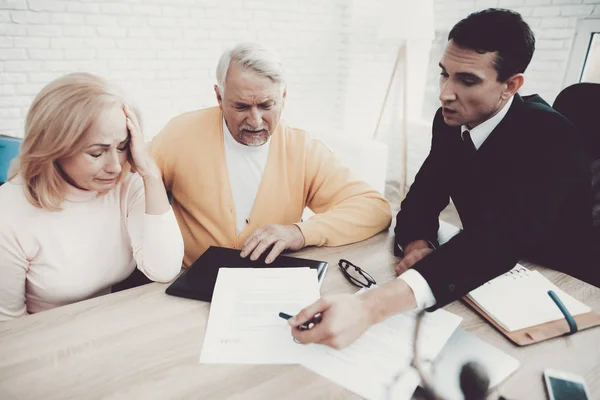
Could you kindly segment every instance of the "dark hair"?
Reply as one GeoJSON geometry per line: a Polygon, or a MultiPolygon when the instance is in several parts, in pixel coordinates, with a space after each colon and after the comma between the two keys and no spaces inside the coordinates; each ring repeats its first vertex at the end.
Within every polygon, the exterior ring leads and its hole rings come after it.
{"type": "Polygon", "coordinates": [[[473,13],[466,18],[460,21],[453,27],[448,36],[448,41],[452,40],[460,47],[474,50],[482,54],[490,52],[498,52],[493,66],[498,74],[498,81],[503,82],[516,73],[523,73],[531,61],[535,48],[535,38],[528,24],[524,21],[519,13],[505,9],[490,8],[485,10],[473,13]]]}

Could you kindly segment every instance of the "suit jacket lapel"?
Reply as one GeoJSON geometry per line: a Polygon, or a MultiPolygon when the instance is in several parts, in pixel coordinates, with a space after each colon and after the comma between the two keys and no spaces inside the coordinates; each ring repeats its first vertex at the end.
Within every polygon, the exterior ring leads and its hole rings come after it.
{"type": "Polygon", "coordinates": [[[524,106],[524,101],[521,96],[517,93],[514,98],[510,108],[506,115],[490,134],[477,151],[478,158],[486,158],[491,155],[490,152],[493,153],[504,150],[506,145],[511,146],[517,146],[519,138],[515,136],[519,130],[521,111],[524,106]]]}

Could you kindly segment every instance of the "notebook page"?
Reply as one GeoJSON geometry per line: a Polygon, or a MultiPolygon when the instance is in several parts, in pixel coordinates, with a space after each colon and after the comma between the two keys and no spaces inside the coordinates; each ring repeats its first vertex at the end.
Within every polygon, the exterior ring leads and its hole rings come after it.
{"type": "Polygon", "coordinates": [[[503,328],[510,332],[536,325],[565,318],[547,292],[552,289],[558,296],[572,315],[579,315],[592,311],[589,307],[570,296],[557,287],[539,272],[523,269],[527,272],[506,274],[489,282],[470,292],[467,296],[503,328]]]}

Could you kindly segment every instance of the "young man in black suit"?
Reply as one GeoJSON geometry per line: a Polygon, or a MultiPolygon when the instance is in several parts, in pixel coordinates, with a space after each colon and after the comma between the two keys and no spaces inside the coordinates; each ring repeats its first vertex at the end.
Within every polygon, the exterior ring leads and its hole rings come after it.
{"type": "Polygon", "coordinates": [[[433,310],[457,299],[489,280],[511,269],[523,257],[580,277],[589,259],[591,225],[591,201],[589,163],[580,137],[571,124],[538,96],[522,97],[517,93],[524,81],[523,74],[533,55],[535,44],[533,33],[518,13],[499,9],[489,9],[469,15],[451,30],[445,51],[440,61],[440,100],[442,105],[434,118],[431,150],[401,206],[395,230],[397,255],[404,256],[397,269],[400,278],[358,296],[344,295],[325,297],[300,312],[290,323],[294,328],[321,312],[323,321],[308,332],[293,328],[293,335],[303,343],[316,342],[339,348],[349,345],[370,326],[394,314],[418,307],[433,310]],[[437,248],[438,216],[452,198],[463,224],[464,230],[444,245],[437,248]]]}

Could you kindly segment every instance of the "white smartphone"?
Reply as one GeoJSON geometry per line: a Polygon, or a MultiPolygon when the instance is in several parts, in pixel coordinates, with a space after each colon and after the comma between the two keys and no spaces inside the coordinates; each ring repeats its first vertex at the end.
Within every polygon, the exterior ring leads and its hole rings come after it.
{"type": "Polygon", "coordinates": [[[590,400],[589,392],[582,377],[578,375],[551,369],[544,369],[544,378],[549,396],[550,400],[590,400]]]}

